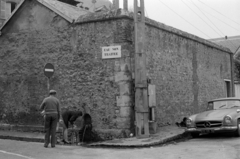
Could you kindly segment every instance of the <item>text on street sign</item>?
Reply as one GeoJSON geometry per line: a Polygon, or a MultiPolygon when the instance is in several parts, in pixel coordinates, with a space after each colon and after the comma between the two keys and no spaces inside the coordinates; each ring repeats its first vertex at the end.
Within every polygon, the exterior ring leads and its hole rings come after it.
{"type": "Polygon", "coordinates": [[[106,47],[102,47],[102,59],[117,58],[121,58],[121,46],[110,46],[106,47]]]}

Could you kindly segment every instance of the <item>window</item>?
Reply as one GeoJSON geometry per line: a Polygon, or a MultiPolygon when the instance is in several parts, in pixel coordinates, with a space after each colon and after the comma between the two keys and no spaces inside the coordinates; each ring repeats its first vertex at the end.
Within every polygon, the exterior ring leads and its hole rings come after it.
{"type": "Polygon", "coordinates": [[[11,12],[13,12],[16,7],[16,3],[12,2],[11,3],[11,12]]]}

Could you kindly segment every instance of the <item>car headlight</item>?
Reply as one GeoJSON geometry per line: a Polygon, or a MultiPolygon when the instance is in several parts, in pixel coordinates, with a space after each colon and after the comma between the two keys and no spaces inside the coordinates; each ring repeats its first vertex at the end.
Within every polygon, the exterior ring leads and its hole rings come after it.
{"type": "Polygon", "coordinates": [[[228,125],[228,124],[232,124],[232,117],[228,115],[223,118],[223,122],[228,125]]]}
{"type": "Polygon", "coordinates": [[[186,121],[186,126],[189,127],[192,125],[192,119],[191,118],[187,118],[186,121]]]}

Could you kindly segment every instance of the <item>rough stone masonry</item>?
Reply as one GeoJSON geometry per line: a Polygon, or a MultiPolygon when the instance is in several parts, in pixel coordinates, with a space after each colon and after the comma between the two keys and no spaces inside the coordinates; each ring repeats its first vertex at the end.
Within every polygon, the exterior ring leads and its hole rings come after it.
{"type": "MultiPolygon", "coordinates": [[[[134,24],[132,14],[121,9],[102,13],[92,14],[80,17],[75,23],[70,24],[57,14],[40,5],[35,1],[31,1],[19,12],[18,16],[13,17],[7,26],[3,29],[0,38],[0,110],[0,119],[1,123],[33,125],[41,125],[43,121],[38,111],[39,104],[47,94],[47,80],[43,73],[43,68],[46,63],[52,63],[56,70],[50,81],[50,88],[57,90],[58,96],[61,101],[62,108],[77,107],[81,108],[81,103],[85,102],[89,107],[93,122],[93,126],[104,139],[127,137],[134,129],[134,36],[134,24]],[[109,46],[121,45],[122,58],[113,59],[102,59],[101,47],[109,46]]],[[[231,79],[230,51],[207,41],[157,22],[148,19],[146,29],[146,47],[148,76],[152,84],[156,85],[157,98],[156,119],[159,127],[173,123],[182,117],[205,109],[207,100],[225,96],[225,87],[224,79],[231,79]]]]}

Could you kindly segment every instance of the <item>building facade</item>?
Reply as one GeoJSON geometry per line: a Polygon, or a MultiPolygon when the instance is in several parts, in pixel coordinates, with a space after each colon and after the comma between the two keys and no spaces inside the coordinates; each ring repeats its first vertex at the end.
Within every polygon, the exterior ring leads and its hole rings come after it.
{"type": "MultiPolygon", "coordinates": [[[[1,28],[0,45],[0,94],[1,98],[0,103],[0,119],[2,123],[31,125],[42,125],[43,120],[38,110],[41,101],[48,94],[47,85],[47,79],[44,75],[43,68],[46,63],[52,63],[56,69],[50,81],[50,88],[57,90],[62,108],[76,107],[81,108],[81,103],[87,103],[93,120],[93,127],[102,134],[102,138],[107,139],[122,137],[126,137],[135,131],[134,102],[134,61],[134,21],[131,13],[121,9],[92,14],[85,14],[73,20],[66,20],[69,10],[63,13],[54,8],[42,4],[39,0],[33,1],[25,0],[14,16],[1,28]],[[121,46],[121,57],[104,59],[102,47],[111,46],[121,46]]],[[[147,72],[149,84],[155,85],[156,95],[155,121],[158,127],[174,124],[183,117],[206,109],[206,102],[214,98],[226,97],[228,90],[231,97],[232,84],[226,86],[226,81],[231,82],[232,76],[231,51],[208,41],[166,25],[147,19],[146,26],[146,38],[147,72]]],[[[54,5],[59,6],[59,2],[54,5]]]]}
{"type": "Polygon", "coordinates": [[[0,26],[3,25],[4,22],[9,18],[10,18],[10,17],[12,13],[15,9],[17,6],[22,0],[0,0],[0,26]]]}

